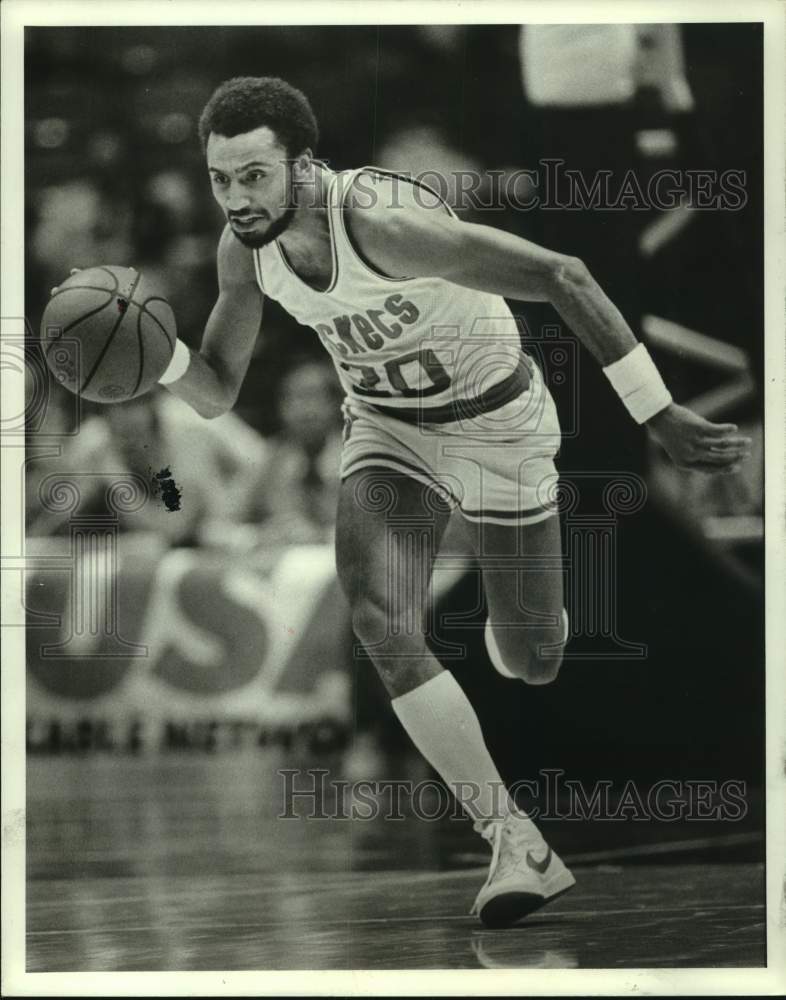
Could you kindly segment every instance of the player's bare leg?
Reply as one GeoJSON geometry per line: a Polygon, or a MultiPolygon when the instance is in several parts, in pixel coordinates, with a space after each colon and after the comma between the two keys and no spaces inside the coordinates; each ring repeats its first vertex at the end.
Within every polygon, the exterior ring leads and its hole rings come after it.
{"type": "Polygon", "coordinates": [[[479,528],[478,549],[480,557],[508,556],[517,553],[523,558],[510,568],[486,567],[483,572],[483,580],[488,606],[491,635],[486,637],[492,660],[499,671],[532,684],[545,684],[555,680],[561,664],[567,635],[567,617],[563,609],[563,582],[560,564],[561,546],[559,517],[551,516],[533,524],[514,526],[485,523],[479,528]]]}
{"type": "Polygon", "coordinates": [[[427,648],[425,617],[434,558],[448,522],[449,513],[428,500],[429,487],[408,476],[386,469],[363,469],[343,481],[339,500],[336,545],[339,578],[350,603],[354,631],[366,648],[391,698],[403,695],[439,674],[443,669],[427,648]]]}
{"type": "Polygon", "coordinates": [[[385,469],[364,469],[349,476],[342,484],[337,523],[337,564],[339,577],[350,602],[355,633],[363,643],[391,697],[394,710],[416,747],[437,771],[474,821],[483,822],[507,815],[512,807],[497,769],[487,749],[475,711],[451,673],[443,669],[426,645],[428,594],[433,560],[448,521],[448,509],[436,510],[431,489],[411,477],[385,469]]]}
{"type": "Polygon", "coordinates": [[[472,908],[488,926],[508,926],[573,886],[574,878],[548,846],[531,820],[516,810],[504,790],[499,773],[487,749],[475,711],[452,675],[444,669],[426,647],[426,609],[433,560],[447,523],[447,513],[437,513],[425,499],[424,487],[414,479],[385,470],[363,470],[350,476],[342,483],[337,528],[337,562],[340,578],[350,602],[354,629],[367,649],[392,699],[392,706],[417,748],[437,771],[475,821],[475,828],[492,846],[492,861],[488,878],[472,908]]]}

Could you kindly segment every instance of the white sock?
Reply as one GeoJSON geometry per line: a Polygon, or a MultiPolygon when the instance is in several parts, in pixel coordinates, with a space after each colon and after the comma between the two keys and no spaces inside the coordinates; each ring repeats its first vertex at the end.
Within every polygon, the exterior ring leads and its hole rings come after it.
{"type": "Polygon", "coordinates": [[[475,820],[501,818],[514,810],[503,784],[502,780],[485,744],[479,721],[469,701],[452,674],[444,670],[420,686],[392,700],[392,707],[418,750],[441,776],[451,791],[459,797],[467,813],[475,820]]]}
{"type": "MultiPolygon", "coordinates": [[[[510,671],[504,662],[495,638],[491,624],[488,617],[485,624],[485,631],[484,635],[487,651],[492,664],[498,673],[508,679],[520,679],[517,675],[510,671]]],[[[566,609],[562,608],[563,635],[563,643],[567,642],[569,634],[569,621],[566,609]]]]}

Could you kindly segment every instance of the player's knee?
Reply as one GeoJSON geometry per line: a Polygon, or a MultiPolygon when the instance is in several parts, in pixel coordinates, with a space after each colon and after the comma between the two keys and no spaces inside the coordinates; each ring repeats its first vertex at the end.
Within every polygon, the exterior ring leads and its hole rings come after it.
{"type": "Polygon", "coordinates": [[[351,602],[351,618],[353,630],[358,639],[365,644],[380,642],[385,633],[388,612],[384,602],[375,599],[369,595],[353,595],[351,602]]]}
{"type": "Polygon", "coordinates": [[[405,642],[410,634],[417,631],[417,617],[411,609],[399,616],[386,600],[378,598],[371,594],[356,597],[351,603],[351,617],[353,629],[358,639],[365,644],[395,644],[397,639],[405,642]]]}
{"type": "Polygon", "coordinates": [[[554,635],[549,632],[537,639],[532,639],[529,644],[528,655],[525,661],[522,679],[527,683],[534,686],[546,685],[556,680],[563,660],[564,648],[561,635],[554,635]]]}
{"type": "Polygon", "coordinates": [[[529,684],[540,685],[551,683],[557,677],[563,657],[564,646],[562,633],[551,629],[507,629],[494,633],[494,641],[501,659],[509,672],[529,684]]]}
{"type": "Polygon", "coordinates": [[[545,685],[553,682],[557,678],[562,662],[562,652],[546,655],[531,655],[522,674],[522,679],[528,684],[535,686],[545,685]]]}

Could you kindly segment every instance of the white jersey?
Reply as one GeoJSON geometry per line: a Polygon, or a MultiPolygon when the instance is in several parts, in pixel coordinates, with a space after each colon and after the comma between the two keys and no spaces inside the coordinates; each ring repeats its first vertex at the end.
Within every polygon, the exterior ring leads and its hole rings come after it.
{"type": "Polygon", "coordinates": [[[467,288],[440,278],[390,278],[382,276],[361,258],[349,238],[344,221],[344,197],[359,174],[368,174],[357,185],[397,176],[370,166],[338,173],[328,170],[327,208],[333,259],[332,279],[326,291],[316,291],[296,276],[277,240],[254,252],[257,279],[264,294],[278,301],[300,323],[313,328],[330,354],[348,397],[382,407],[428,409],[478,397],[515,372],[522,356],[517,324],[503,297],[467,288]]]}

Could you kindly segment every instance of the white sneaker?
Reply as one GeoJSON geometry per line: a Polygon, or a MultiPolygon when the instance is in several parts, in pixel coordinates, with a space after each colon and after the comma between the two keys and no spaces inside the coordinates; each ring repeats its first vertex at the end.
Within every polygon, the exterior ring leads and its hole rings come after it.
{"type": "Polygon", "coordinates": [[[475,901],[471,913],[476,914],[486,926],[497,928],[510,926],[520,919],[569,890],[576,883],[573,875],[542,838],[533,839],[531,823],[524,825],[514,813],[504,819],[475,824],[475,828],[492,845],[492,856],[489,874],[475,901]]]}

